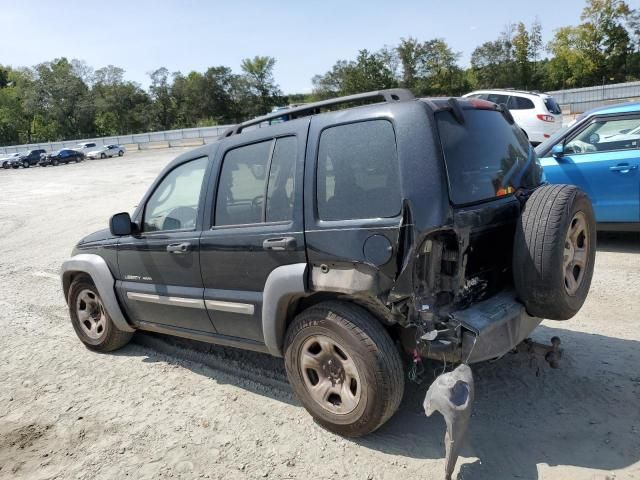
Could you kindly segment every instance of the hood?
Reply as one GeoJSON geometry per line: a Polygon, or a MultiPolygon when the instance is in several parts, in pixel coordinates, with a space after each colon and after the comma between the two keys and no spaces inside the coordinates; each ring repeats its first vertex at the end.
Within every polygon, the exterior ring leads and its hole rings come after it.
{"type": "Polygon", "coordinates": [[[80,245],[89,243],[96,242],[118,238],[113,236],[108,228],[107,228],[92,233],[81,239],[78,244],[80,245]]]}

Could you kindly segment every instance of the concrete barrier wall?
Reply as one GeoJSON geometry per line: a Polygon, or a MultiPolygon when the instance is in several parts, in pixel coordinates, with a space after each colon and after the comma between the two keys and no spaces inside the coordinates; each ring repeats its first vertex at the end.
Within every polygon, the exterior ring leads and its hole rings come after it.
{"type": "Polygon", "coordinates": [[[221,125],[223,126],[205,127],[135,134],[72,140],[57,142],[45,142],[22,145],[0,147],[0,155],[34,149],[44,149],[49,152],[65,148],[75,148],[79,143],[94,142],[98,145],[117,144],[122,145],[129,150],[176,147],[185,146],[195,146],[213,142],[232,125],[221,125]]]}

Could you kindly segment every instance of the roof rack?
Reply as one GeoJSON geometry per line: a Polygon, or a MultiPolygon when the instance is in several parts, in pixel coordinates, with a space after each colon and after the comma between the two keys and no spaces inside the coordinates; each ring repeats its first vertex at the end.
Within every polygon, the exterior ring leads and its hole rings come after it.
{"type": "Polygon", "coordinates": [[[387,89],[340,97],[322,101],[307,104],[289,109],[271,113],[236,125],[230,128],[223,133],[222,138],[241,133],[244,128],[271,120],[280,119],[286,116],[290,120],[306,116],[320,113],[321,109],[332,106],[370,99],[383,98],[385,102],[396,102],[410,100],[415,98],[413,94],[407,89],[387,89]]]}

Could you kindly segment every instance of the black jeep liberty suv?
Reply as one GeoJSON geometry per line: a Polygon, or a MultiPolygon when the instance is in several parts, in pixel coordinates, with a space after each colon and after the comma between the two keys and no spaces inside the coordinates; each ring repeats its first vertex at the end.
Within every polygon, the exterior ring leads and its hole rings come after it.
{"type": "Polygon", "coordinates": [[[114,214],[109,228],[82,239],[63,266],[62,281],[73,327],[81,341],[92,350],[107,352],[124,346],[138,329],[264,352],[284,358],[288,378],[298,398],[319,423],[340,435],[357,436],[374,431],[393,415],[403,396],[405,374],[402,352],[455,364],[469,364],[503,356],[526,338],[544,318],[564,321],[579,311],[589,290],[594,265],[596,234],[591,202],[580,189],[567,185],[547,185],[533,149],[504,107],[478,99],[416,99],[407,90],[385,90],[324,101],[275,113],[232,127],[216,142],[181,155],[164,169],[133,213],[114,214]]]}

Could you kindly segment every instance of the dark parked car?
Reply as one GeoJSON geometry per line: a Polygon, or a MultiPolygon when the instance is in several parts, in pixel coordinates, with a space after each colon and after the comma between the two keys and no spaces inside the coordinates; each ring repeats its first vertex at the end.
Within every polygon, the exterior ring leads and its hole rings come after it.
{"type": "Polygon", "coordinates": [[[56,166],[62,163],[67,164],[72,161],[77,163],[84,160],[84,154],[78,151],[70,149],[62,149],[51,153],[41,158],[39,164],[44,167],[49,165],[56,166]]]}
{"type": "Polygon", "coordinates": [[[41,158],[42,154],[46,154],[46,151],[43,149],[34,149],[23,153],[18,157],[12,161],[11,166],[14,168],[18,168],[21,166],[27,168],[38,164],[41,158]]]}
{"type": "Polygon", "coordinates": [[[574,185],[542,185],[542,171],[533,149],[506,108],[478,99],[416,99],[406,90],[386,90],[310,104],[285,111],[288,120],[260,128],[248,128],[282,117],[282,111],[232,127],[216,142],[181,155],[158,176],[134,212],[113,215],[109,228],[82,238],[62,268],[62,283],[74,330],[88,349],[104,352],[122,348],[136,330],[152,331],[283,356],[288,378],[301,402],[324,427],[343,435],[358,436],[374,431],[391,417],[402,400],[405,377],[402,352],[413,355],[412,366],[420,357],[464,365],[501,357],[525,339],[543,319],[568,320],[581,308],[589,289],[594,264],[596,239],[593,211],[588,197],[574,185]],[[339,111],[335,107],[367,103],[339,111]]]}

